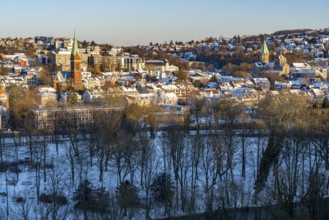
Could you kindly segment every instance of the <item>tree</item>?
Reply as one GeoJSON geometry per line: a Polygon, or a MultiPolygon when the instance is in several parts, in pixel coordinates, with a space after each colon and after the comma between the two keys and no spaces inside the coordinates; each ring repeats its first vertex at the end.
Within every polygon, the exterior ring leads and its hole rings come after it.
{"type": "Polygon", "coordinates": [[[264,151],[258,168],[257,177],[255,183],[255,195],[254,199],[256,199],[258,194],[262,191],[265,186],[266,181],[268,177],[271,167],[274,166],[275,172],[277,172],[278,164],[278,160],[281,151],[283,147],[284,142],[291,132],[293,128],[297,125],[303,122],[299,120],[301,115],[305,114],[306,104],[305,98],[293,95],[287,95],[273,96],[269,95],[259,103],[258,108],[259,114],[264,121],[269,132],[269,137],[266,149],[264,151]]]}
{"type": "Polygon", "coordinates": [[[193,83],[196,88],[199,88],[203,85],[201,81],[199,80],[195,80],[194,83],[193,83]]]}
{"type": "Polygon", "coordinates": [[[282,81],[283,79],[277,74],[273,72],[271,72],[267,74],[266,77],[270,82],[271,90],[275,90],[275,81],[282,81]]]}
{"type": "Polygon", "coordinates": [[[214,75],[210,78],[209,82],[214,82],[218,83],[217,77],[218,76],[214,75]]]}
{"type": "Polygon", "coordinates": [[[234,126],[238,117],[241,113],[242,111],[242,107],[236,100],[229,98],[223,98],[219,101],[218,105],[220,117],[224,122],[224,127],[223,125],[224,132],[224,136],[223,134],[222,139],[227,156],[227,167],[230,171],[232,180],[233,182],[233,165],[234,167],[233,161],[234,155],[236,151],[236,143],[234,126]]]}
{"type": "Polygon", "coordinates": [[[40,80],[43,85],[52,86],[52,81],[53,81],[49,70],[48,67],[44,67],[44,69],[38,76],[38,80],[40,80]]]}
{"type": "MultiPolygon", "coordinates": [[[[108,66],[110,65],[106,65],[105,62],[101,62],[103,63],[99,66],[99,72],[107,72],[108,70],[108,66]]],[[[95,71],[97,74],[96,70],[95,71]]]]}
{"type": "Polygon", "coordinates": [[[145,193],[145,208],[146,210],[145,215],[145,219],[150,219],[150,211],[152,202],[150,198],[150,193],[152,181],[152,177],[154,176],[157,169],[158,162],[156,158],[155,148],[151,141],[146,132],[141,131],[137,133],[137,138],[138,156],[137,154],[139,168],[140,172],[140,184],[141,188],[145,193]]]}
{"type": "MultiPolygon", "coordinates": [[[[124,181],[123,181],[117,189],[117,200],[119,204],[124,211],[124,216],[127,216],[127,211],[129,207],[132,211],[132,209],[137,208],[140,204],[140,200],[138,194],[138,189],[135,185],[130,183],[130,182],[126,180],[124,181]]],[[[130,215],[130,220],[132,217],[133,213],[131,210],[130,215]]]]}
{"type": "Polygon", "coordinates": [[[188,72],[184,70],[183,70],[180,68],[177,74],[177,80],[182,81],[186,81],[188,78],[188,72]]]}
{"type": "Polygon", "coordinates": [[[79,185],[77,189],[74,193],[74,195],[73,199],[75,202],[75,208],[78,209],[82,210],[84,215],[84,219],[87,219],[87,211],[94,207],[95,202],[94,204],[95,199],[94,198],[92,186],[90,182],[86,179],[79,183],[79,185]]]}
{"type": "Polygon", "coordinates": [[[0,66],[0,75],[5,76],[3,75],[7,75],[9,71],[7,70],[9,69],[3,66],[0,66]]]}
{"type": "Polygon", "coordinates": [[[170,175],[164,172],[165,173],[161,173],[154,177],[151,187],[151,194],[155,202],[157,202],[164,205],[165,209],[165,214],[170,217],[170,209],[172,205],[172,199],[174,195],[174,184],[172,180],[170,175]]]}
{"type": "Polygon", "coordinates": [[[187,188],[186,190],[187,182],[187,172],[188,168],[187,164],[191,161],[183,159],[188,157],[189,150],[188,149],[188,134],[185,127],[177,124],[170,127],[163,137],[163,152],[168,152],[169,156],[168,166],[167,168],[165,164],[165,170],[173,168],[174,174],[175,186],[176,190],[175,203],[176,211],[178,211],[180,204],[184,212],[187,204],[187,188]]]}
{"type": "Polygon", "coordinates": [[[324,108],[328,109],[329,107],[329,99],[327,98],[325,98],[323,102],[323,106],[322,104],[323,108],[324,108]]]}
{"type": "Polygon", "coordinates": [[[67,98],[67,104],[73,106],[77,105],[78,103],[78,96],[76,92],[72,91],[71,90],[67,98]]]}
{"type": "Polygon", "coordinates": [[[11,126],[15,129],[24,128],[24,124],[30,124],[30,119],[32,119],[32,108],[35,107],[35,101],[33,91],[25,91],[20,87],[16,86],[12,86],[9,90],[9,108],[11,115],[10,122],[11,126]],[[29,121],[29,123],[25,122],[29,121]]]}
{"type": "MultiPolygon", "coordinates": [[[[67,218],[68,213],[69,209],[69,204],[67,199],[64,195],[64,188],[62,187],[64,183],[65,179],[66,170],[65,169],[61,169],[61,167],[53,167],[49,172],[49,180],[50,180],[48,185],[50,188],[50,194],[45,197],[46,201],[41,198],[40,199],[41,202],[45,203],[46,209],[50,219],[63,219],[67,218]]],[[[41,197],[42,193],[40,196],[41,197]]]]}
{"type": "Polygon", "coordinates": [[[97,212],[103,216],[106,216],[107,212],[108,214],[109,209],[108,205],[110,198],[109,192],[107,191],[106,190],[106,189],[102,187],[97,189],[94,192],[95,198],[94,209],[93,211],[97,212]]]}
{"type": "Polygon", "coordinates": [[[88,43],[85,39],[82,43],[82,47],[85,48],[87,48],[88,44],[88,43]]]}
{"type": "Polygon", "coordinates": [[[201,118],[204,113],[206,108],[206,99],[204,98],[200,99],[194,99],[190,107],[190,111],[193,117],[194,115],[195,117],[196,122],[197,126],[197,129],[199,129],[199,124],[200,116],[201,118]]]}
{"type": "Polygon", "coordinates": [[[59,69],[59,68],[56,63],[55,63],[51,65],[51,70],[50,71],[54,73],[55,73],[60,70],[59,69]]]}

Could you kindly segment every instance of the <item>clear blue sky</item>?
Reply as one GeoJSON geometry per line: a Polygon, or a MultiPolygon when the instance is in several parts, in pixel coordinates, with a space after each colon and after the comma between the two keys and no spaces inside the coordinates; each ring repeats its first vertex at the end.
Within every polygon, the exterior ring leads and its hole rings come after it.
{"type": "Polygon", "coordinates": [[[0,37],[27,37],[41,35],[59,37],[72,37],[74,30],[76,30],[78,40],[85,40],[116,45],[128,45],[147,44],[151,42],[179,41],[200,40],[210,36],[215,37],[223,36],[230,37],[236,35],[268,33],[284,29],[309,28],[316,29],[329,27],[329,0],[223,0],[0,0],[0,37]]]}

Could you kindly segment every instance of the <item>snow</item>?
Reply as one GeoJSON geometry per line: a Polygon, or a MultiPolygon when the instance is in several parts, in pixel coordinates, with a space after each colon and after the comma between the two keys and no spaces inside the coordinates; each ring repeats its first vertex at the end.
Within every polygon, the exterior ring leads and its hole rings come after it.
{"type": "MultiPolygon", "coordinates": [[[[46,183],[43,177],[43,171],[41,168],[40,179],[40,192],[49,194],[54,190],[61,192],[69,199],[69,205],[61,207],[61,213],[70,210],[68,219],[74,219],[73,202],[72,200],[74,192],[78,185],[80,174],[82,179],[88,179],[92,184],[94,188],[103,187],[114,193],[119,183],[119,178],[114,161],[110,160],[108,172],[104,170],[103,181],[99,181],[99,172],[97,156],[93,156],[93,166],[89,166],[89,158],[87,149],[83,147],[87,144],[83,139],[79,143],[79,150],[82,157],[81,166],[79,166],[79,161],[75,161],[78,165],[75,169],[76,175],[74,184],[71,180],[70,165],[68,158],[68,151],[72,146],[67,138],[62,138],[57,153],[55,143],[49,141],[46,146],[47,154],[47,164],[53,164],[55,169],[48,169],[46,183]],[[58,184],[54,184],[53,180],[57,180],[58,184]]],[[[27,203],[32,207],[29,214],[31,219],[45,207],[42,203],[37,204],[36,193],[36,173],[34,168],[28,162],[30,158],[28,143],[28,137],[19,139],[7,138],[3,140],[4,146],[3,153],[5,161],[15,161],[18,154],[18,160],[23,161],[19,167],[22,171],[16,184],[15,185],[16,174],[12,172],[0,172],[0,214],[0,218],[5,218],[7,205],[6,196],[2,195],[6,192],[6,177],[8,180],[8,206],[11,214],[9,219],[19,219],[22,212],[21,205],[16,202],[16,198],[20,197],[29,198],[27,203]],[[14,143],[23,143],[16,147],[14,143]]],[[[232,147],[236,150],[233,156],[232,172],[234,176],[234,181],[232,182],[228,173],[224,174],[216,179],[215,191],[222,192],[224,188],[230,187],[229,192],[237,207],[256,206],[253,202],[254,185],[257,175],[257,169],[262,152],[267,144],[267,137],[262,138],[250,137],[245,137],[246,155],[246,174],[244,178],[241,175],[242,140],[241,131],[236,129],[232,147]]],[[[191,131],[187,134],[179,137],[183,142],[185,146],[183,154],[185,166],[188,178],[188,184],[190,184],[191,168],[192,161],[187,158],[190,158],[193,151],[193,147],[200,146],[204,147],[205,151],[200,155],[200,164],[198,168],[199,175],[197,181],[197,211],[202,212],[206,210],[205,201],[205,197],[206,177],[209,181],[216,176],[210,170],[206,171],[201,164],[208,162],[210,167],[215,166],[215,159],[210,149],[210,145],[204,137],[211,133],[216,135],[219,139],[213,139],[223,144],[226,140],[223,132],[211,131],[191,131]],[[199,140],[201,145],[196,145],[199,140]]],[[[153,170],[153,175],[164,171],[170,173],[174,177],[169,151],[166,142],[166,132],[158,132],[156,138],[150,141],[153,151],[151,163],[153,170]]],[[[40,143],[34,145],[34,158],[41,158],[43,145],[40,143]]],[[[162,208],[154,208],[151,212],[151,217],[164,217],[162,208]]],[[[135,183],[139,189],[143,188],[139,185],[140,169],[135,170],[135,183]]],[[[221,169],[225,169],[228,164],[228,159],[226,153],[223,156],[223,164],[221,169]]],[[[305,169],[307,169],[308,159],[306,158],[299,162],[305,164],[305,169]]],[[[144,218],[141,210],[135,217],[136,219],[144,218]]],[[[286,168],[285,159],[280,168],[283,172],[286,168]]],[[[215,198],[214,208],[219,207],[219,200],[215,198]]],[[[35,137],[34,141],[42,141],[42,137],[35,137]]],[[[187,213],[179,211],[174,215],[183,215],[187,213]]],[[[145,192],[141,189],[140,194],[141,197],[145,196],[145,192]]],[[[271,185],[272,174],[270,174],[268,184],[271,185]]],[[[124,179],[130,180],[130,176],[128,173],[124,179]]],[[[265,192],[259,196],[267,196],[265,192]]]]}

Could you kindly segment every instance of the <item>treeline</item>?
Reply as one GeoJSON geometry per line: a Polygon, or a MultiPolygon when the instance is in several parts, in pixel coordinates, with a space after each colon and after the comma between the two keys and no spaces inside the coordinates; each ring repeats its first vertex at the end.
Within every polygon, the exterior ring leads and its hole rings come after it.
{"type": "Polygon", "coordinates": [[[311,29],[293,29],[289,30],[282,30],[274,32],[273,35],[284,35],[298,33],[303,33],[311,31],[314,31],[311,29]]]}

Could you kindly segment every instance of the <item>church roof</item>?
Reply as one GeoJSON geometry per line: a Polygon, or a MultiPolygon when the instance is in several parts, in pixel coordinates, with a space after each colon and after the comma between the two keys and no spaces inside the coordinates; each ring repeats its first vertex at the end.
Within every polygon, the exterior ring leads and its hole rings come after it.
{"type": "Polygon", "coordinates": [[[78,52],[78,47],[77,40],[75,34],[74,35],[73,43],[72,54],[75,56],[78,52]]]}
{"type": "Polygon", "coordinates": [[[261,53],[262,55],[266,55],[270,53],[269,52],[266,41],[265,39],[263,45],[261,48],[261,53]]]}
{"type": "Polygon", "coordinates": [[[55,74],[54,79],[58,78],[57,79],[61,82],[63,82],[65,80],[61,71],[59,71],[55,74]]]}

